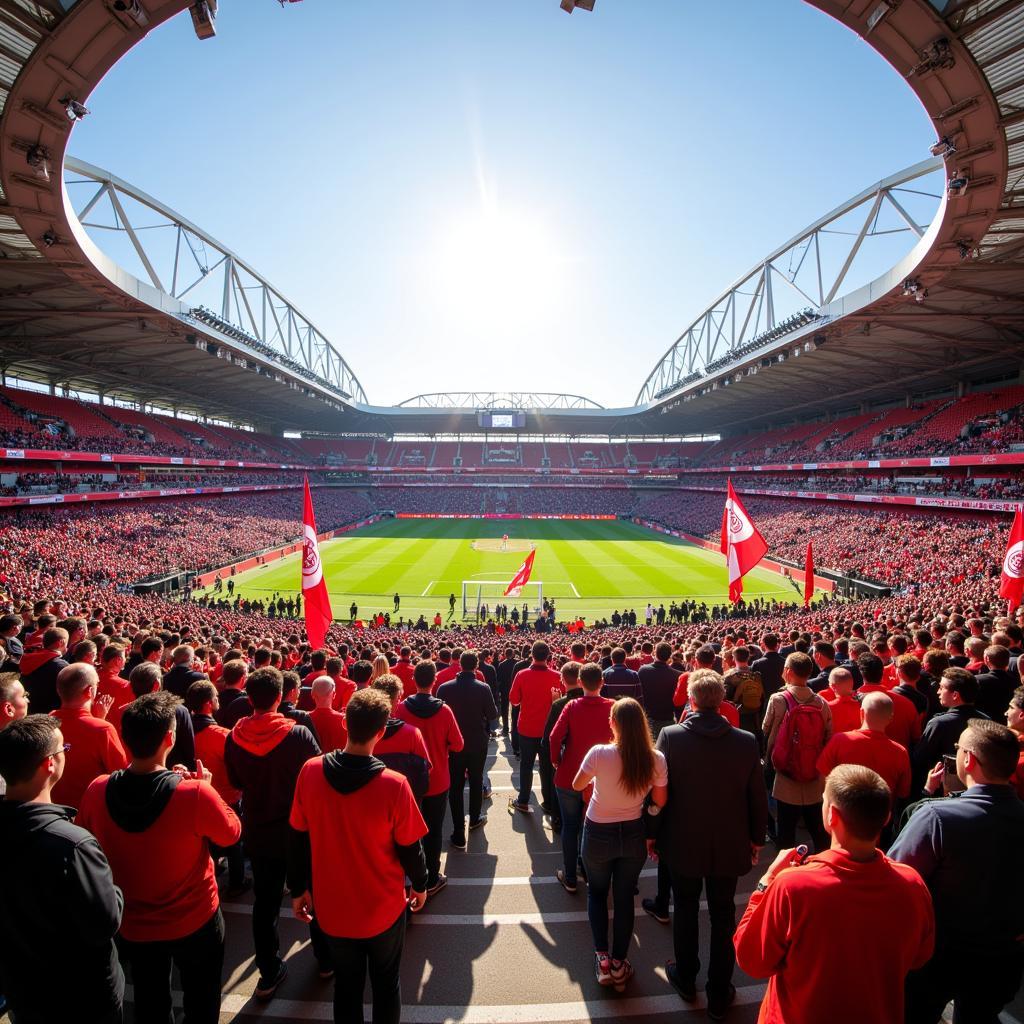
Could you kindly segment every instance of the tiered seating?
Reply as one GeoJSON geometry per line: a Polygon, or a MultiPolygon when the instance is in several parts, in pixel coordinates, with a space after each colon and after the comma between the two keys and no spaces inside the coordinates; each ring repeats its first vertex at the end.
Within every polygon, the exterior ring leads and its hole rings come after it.
{"type": "Polygon", "coordinates": [[[169,445],[185,448],[194,448],[185,437],[174,429],[172,425],[175,422],[167,417],[144,413],[140,411],[113,406],[104,406],[104,412],[109,418],[128,426],[142,429],[156,441],[169,445]]]}
{"type": "Polygon", "coordinates": [[[965,396],[939,412],[929,420],[902,440],[893,442],[883,448],[883,452],[921,451],[927,449],[946,450],[956,443],[964,427],[985,414],[1010,409],[1024,402],[1024,386],[1017,386],[997,391],[978,393],[965,396]]]}
{"type": "Polygon", "coordinates": [[[32,411],[45,418],[62,421],[67,424],[75,437],[86,438],[109,438],[123,444],[127,440],[115,426],[90,410],[88,406],[75,400],[46,394],[9,388],[0,389],[4,396],[14,403],[32,411]]]}
{"type": "MultiPolygon", "coordinates": [[[[904,407],[890,410],[881,416],[873,415],[850,431],[840,442],[828,448],[828,456],[853,456],[872,450],[874,438],[895,430],[906,427],[930,415],[945,400],[933,400],[908,408],[904,407]]],[[[838,429],[848,428],[853,421],[861,417],[838,421],[834,426],[838,429]]]]}
{"type": "Polygon", "coordinates": [[[459,455],[460,446],[458,442],[440,442],[434,445],[434,452],[432,465],[435,467],[451,467],[454,463],[455,458],[459,455]]]}

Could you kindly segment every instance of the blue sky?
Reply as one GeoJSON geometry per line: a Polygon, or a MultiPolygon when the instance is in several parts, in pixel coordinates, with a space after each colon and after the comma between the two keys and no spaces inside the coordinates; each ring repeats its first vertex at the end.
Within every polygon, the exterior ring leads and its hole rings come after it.
{"type": "Polygon", "coordinates": [[[110,170],[174,207],[242,255],[306,313],[346,356],[375,405],[395,402],[424,391],[547,390],[587,394],[606,405],[629,405],[660,354],[705,306],[771,249],[864,186],[927,156],[935,134],[916,99],[894,70],[848,30],[797,0],[599,0],[594,13],[563,14],[556,0],[310,0],[280,8],[273,0],[223,0],[216,40],[198,42],[186,14],[157,30],[112,71],[88,101],[93,114],[75,129],[69,152],[110,170]]]}

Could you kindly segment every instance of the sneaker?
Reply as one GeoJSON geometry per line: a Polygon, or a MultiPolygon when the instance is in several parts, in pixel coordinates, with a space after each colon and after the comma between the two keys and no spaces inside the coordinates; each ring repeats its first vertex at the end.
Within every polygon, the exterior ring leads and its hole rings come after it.
{"type": "Polygon", "coordinates": [[[627,983],[633,976],[635,972],[628,960],[625,959],[618,963],[612,962],[610,973],[612,983],[618,993],[624,991],[627,983]]]}
{"type": "Polygon", "coordinates": [[[575,894],[577,891],[577,884],[575,880],[568,880],[563,869],[559,869],[556,873],[556,877],[559,882],[566,891],[571,894],[575,894]]]}
{"type": "Polygon", "coordinates": [[[281,961],[276,975],[272,978],[268,978],[261,976],[257,984],[254,995],[258,1001],[266,1002],[273,998],[276,992],[287,976],[287,962],[281,961]]]}
{"type": "Polygon", "coordinates": [[[429,897],[430,896],[434,895],[446,886],[448,882],[447,876],[442,873],[439,873],[435,882],[431,885],[429,885],[426,891],[429,897]]]}
{"type": "Polygon", "coordinates": [[[484,826],[488,820],[486,815],[481,815],[479,819],[475,822],[469,822],[469,831],[474,831],[484,826]]]}
{"type": "Polygon", "coordinates": [[[660,923],[666,925],[670,923],[670,917],[667,911],[662,911],[655,898],[644,898],[641,902],[642,908],[645,912],[660,923]]]}
{"type": "Polygon", "coordinates": [[[595,973],[598,983],[603,986],[609,986],[612,984],[611,971],[611,962],[607,953],[601,953],[595,953],[595,973]]]}
{"type": "Polygon", "coordinates": [[[451,846],[456,849],[463,850],[467,849],[467,841],[465,836],[458,836],[453,834],[449,841],[451,846]]]}
{"type": "Polygon", "coordinates": [[[684,979],[680,976],[677,965],[674,961],[669,961],[666,965],[666,975],[669,982],[684,1002],[691,1003],[696,1001],[697,996],[695,979],[684,979]]]}
{"type": "Polygon", "coordinates": [[[725,1019],[729,1008],[735,1000],[736,994],[736,989],[734,985],[729,985],[728,990],[722,995],[712,995],[711,991],[707,993],[707,1006],[706,1011],[709,1018],[715,1021],[721,1021],[725,1019]]]}
{"type": "Polygon", "coordinates": [[[532,808],[529,803],[523,803],[514,798],[510,798],[508,806],[510,815],[516,811],[523,813],[532,813],[532,808]]]}

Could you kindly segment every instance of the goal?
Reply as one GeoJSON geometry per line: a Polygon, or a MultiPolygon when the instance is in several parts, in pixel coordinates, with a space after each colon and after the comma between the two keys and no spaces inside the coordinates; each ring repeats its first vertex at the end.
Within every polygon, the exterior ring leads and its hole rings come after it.
{"type": "Polygon", "coordinates": [[[462,611],[463,619],[479,619],[482,606],[486,605],[490,611],[498,604],[508,605],[510,612],[513,605],[521,610],[524,603],[529,604],[534,615],[539,615],[543,606],[543,589],[544,585],[542,581],[530,581],[522,587],[519,596],[503,596],[508,584],[508,579],[499,581],[491,580],[463,580],[462,585],[462,611]]]}

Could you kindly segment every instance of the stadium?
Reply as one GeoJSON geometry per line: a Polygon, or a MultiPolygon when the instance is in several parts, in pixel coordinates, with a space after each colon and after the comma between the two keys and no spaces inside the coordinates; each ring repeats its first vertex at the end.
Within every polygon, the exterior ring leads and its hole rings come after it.
{"type": "MultiPolygon", "coordinates": [[[[886,65],[934,129],[930,150],[848,196],[826,191],[828,210],[804,225],[773,208],[772,173],[734,201],[786,228],[730,287],[706,293],[662,355],[631,338],[605,366],[517,376],[505,367],[544,359],[526,348],[474,391],[450,389],[459,360],[423,339],[381,355],[384,342],[333,338],[304,313],[333,283],[310,278],[310,294],[274,283],[242,252],[122,173],[143,134],[132,124],[101,166],[75,155],[100,83],[123,66],[159,78],[144,62],[162,32],[190,23],[204,50],[269,0],[0,0],[0,774],[7,778],[0,823],[12,897],[0,898],[0,1023],[362,1019],[420,1024],[658,1019],[1024,1022],[1017,874],[1024,845],[1024,767],[1007,781],[992,765],[1011,731],[1024,749],[1024,606],[1020,602],[1024,444],[1024,4],[1019,0],[805,0],[818,22],[836,21],[886,65]],[[800,689],[791,658],[813,670],[831,744],[839,737],[835,670],[858,685],[852,730],[870,730],[874,661],[912,719],[901,741],[909,791],[887,790],[893,815],[872,837],[897,861],[915,833],[910,806],[927,794],[1006,791],[1005,836],[979,824],[977,859],[922,873],[934,942],[871,1005],[841,973],[800,967],[799,927],[821,943],[806,963],[859,958],[872,990],[871,952],[835,925],[849,905],[837,901],[828,934],[802,918],[774,967],[754,957],[747,918],[780,881],[771,865],[788,832],[822,856],[821,813],[843,819],[839,793],[814,766],[799,799],[779,786],[777,694],[800,689]],[[593,939],[601,875],[585,837],[628,819],[586,817],[578,893],[565,837],[577,785],[557,781],[556,714],[536,736],[522,672],[584,679],[576,662],[634,674],[641,695],[657,660],[673,673],[666,716],[644,707],[653,738],[673,749],[676,718],[715,716],[685,681],[714,666],[738,735],[755,735],[772,816],[749,841],[755,865],[723,890],[715,871],[675,870],[678,845],[611,881],[614,923],[635,910],[628,961],[593,939]],[[380,921],[377,863],[345,861],[356,896],[322,881],[322,849],[295,796],[271,824],[256,820],[279,775],[246,782],[226,751],[264,716],[257,681],[242,717],[221,728],[231,678],[298,678],[285,734],[305,734],[303,712],[335,711],[345,737],[345,683],[362,711],[365,661],[416,702],[419,666],[492,694],[477,764],[468,745],[442,759],[469,780],[469,833],[453,813],[456,785],[403,793],[442,842],[438,870],[423,831],[389,844],[402,907],[397,957],[353,969],[351,945],[386,933],[332,930],[330,912],[380,921]],[[134,770],[175,775],[129,746],[151,690],[179,696],[170,741],[191,721],[195,739],[169,792],[207,792],[225,816],[182,853],[165,837],[147,872],[137,871],[145,828],[103,822],[101,787],[134,770]],[[77,842],[91,842],[118,910],[74,909],[44,854],[30,854],[14,813],[37,802],[79,808],[77,842]],[[122,760],[89,762],[70,713],[103,722],[122,760]],[[779,651],[788,661],[751,707],[733,675],[779,651]],[[408,399],[384,403],[357,376],[361,355],[408,399]],[[64,738],[34,761],[19,748],[58,729],[32,720],[53,711],[64,738]],[[417,868],[393,853],[426,857],[425,904],[417,904],[417,868]],[[978,716],[1009,728],[967,725],[978,687],[978,716]],[[942,894],[942,878],[955,877],[967,899],[942,894]],[[965,720],[936,740],[951,707],[965,720]],[[602,401],[577,393],[604,376],[602,401]],[[507,390],[509,380],[535,379],[538,390],[507,390]],[[311,890],[319,926],[303,917],[311,890]],[[202,892],[206,916],[188,917],[202,892]]],[[[635,0],[560,0],[536,0],[529,15],[572,37],[635,0]]],[[[666,784],[648,780],[642,817],[672,828],[682,798],[670,755],[666,784]]],[[[278,216],[297,250],[324,243],[317,212],[278,216]]],[[[267,223],[313,173],[299,153],[295,177],[265,190],[267,223]]],[[[189,149],[188,116],[157,109],[161,144],[189,149]]],[[[196,199],[212,189],[211,154],[195,147],[196,199]]],[[[916,942],[910,917],[888,924],[881,910],[874,929],[916,942]]],[[[324,0],[280,0],[291,26],[324,0]]],[[[833,854],[861,838],[829,825],[833,854]]],[[[698,244],[730,253],[727,233],[698,244]]],[[[242,120],[266,130],[253,103],[242,120]]]]}

